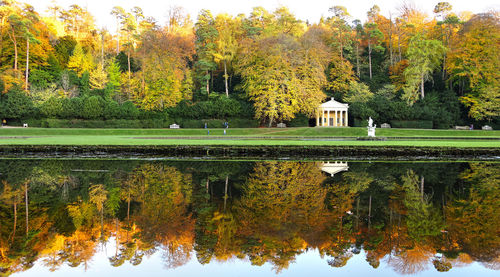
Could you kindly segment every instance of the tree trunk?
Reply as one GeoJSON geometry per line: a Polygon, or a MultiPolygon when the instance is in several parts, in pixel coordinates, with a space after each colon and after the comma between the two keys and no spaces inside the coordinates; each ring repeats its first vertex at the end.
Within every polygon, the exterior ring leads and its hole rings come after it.
{"type": "Polygon", "coordinates": [[[130,50],[128,50],[127,56],[128,68],[128,87],[127,92],[129,100],[130,98],[130,89],[131,77],[131,73],[130,56],[130,50]]]}
{"type": "Polygon", "coordinates": [[[370,38],[368,41],[368,45],[369,51],[368,49],[369,59],[369,77],[371,81],[372,78],[372,66],[371,55],[372,51],[370,38]]]}
{"type": "Polygon", "coordinates": [[[226,175],[225,183],[224,198],[224,213],[226,210],[227,198],[228,198],[227,194],[228,182],[228,175],[226,175]]]}
{"type": "Polygon", "coordinates": [[[342,33],[341,29],[339,27],[339,33],[340,49],[340,55],[342,63],[343,63],[343,48],[342,33]]]}
{"type": "Polygon", "coordinates": [[[268,127],[271,128],[272,126],[273,120],[273,116],[270,116],[269,123],[268,127]]]}
{"type": "Polygon", "coordinates": [[[102,33],[101,36],[101,70],[104,70],[104,43],[104,33],[102,33]]]}
{"type": "Polygon", "coordinates": [[[356,67],[358,78],[360,78],[360,69],[359,52],[359,40],[356,45],[356,67]]]}
{"type": "Polygon", "coordinates": [[[226,96],[229,97],[228,92],[228,82],[227,67],[227,63],[225,59],[224,62],[224,72],[225,84],[225,88],[226,96]]]}
{"type": "Polygon", "coordinates": [[[17,67],[18,61],[18,56],[17,41],[16,39],[14,30],[12,30],[12,35],[8,35],[10,36],[12,41],[13,41],[14,49],[14,70],[16,73],[18,78],[18,72],[17,74],[18,65],[17,67]]]}
{"type": "Polygon", "coordinates": [[[213,91],[214,87],[213,80],[214,79],[213,76],[213,70],[211,70],[210,73],[210,85],[213,91]]]}
{"type": "Polygon", "coordinates": [[[117,43],[116,49],[117,55],[118,55],[120,51],[119,38],[119,32],[120,26],[118,16],[117,18],[117,31],[116,29],[117,43]]]}
{"type": "Polygon", "coordinates": [[[28,91],[28,86],[29,70],[29,48],[30,46],[29,41],[29,37],[27,40],[27,53],[26,62],[25,85],[25,90],[28,91]]]}
{"type": "Polygon", "coordinates": [[[118,250],[119,246],[119,235],[118,237],[119,233],[118,224],[118,219],[115,219],[115,243],[116,241],[115,246],[115,257],[117,257],[118,250]]]}
{"type": "Polygon", "coordinates": [[[423,99],[425,95],[424,90],[424,76],[422,73],[421,78],[421,98],[423,99]]]}
{"type": "Polygon", "coordinates": [[[127,202],[127,222],[129,222],[130,212],[130,193],[129,191],[127,202]]]}
{"type": "MultiPolygon", "coordinates": [[[[207,97],[210,93],[209,86],[209,80],[207,77],[206,82],[207,97]]],[[[210,76],[208,70],[206,70],[206,76],[210,76]]]]}
{"type": "Polygon", "coordinates": [[[144,96],[145,93],[145,68],[144,70],[145,64],[145,55],[146,57],[144,46],[143,47],[144,51],[143,49],[142,63],[143,69],[141,71],[142,87],[142,92],[144,96]]]}
{"type": "Polygon", "coordinates": [[[390,13],[390,18],[389,35],[389,41],[390,57],[390,63],[392,67],[394,64],[393,59],[393,55],[392,38],[392,16],[390,13]]]}
{"type": "Polygon", "coordinates": [[[3,28],[5,20],[5,17],[2,17],[2,19],[0,23],[0,56],[3,56],[3,28]]]}
{"type": "Polygon", "coordinates": [[[369,207],[368,222],[368,227],[370,230],[371,226],[371,211],[372,201],[372,197],[370,194],[369,199],[369,207]]]}
{"type": "Polygon", "coordinates": [[[403,60],[402,59],[401,44],[401,36],[399,28],[398,30],[398,47],[399,61],[403,60]]]}
{"type": "Polygon", "coordinates": [[[101,225],[100,223],[101,227],[101,237],[103,236],[103,232],[104,228],[103,223],[103,209],[101,209],[101,216],[100,221],[101,225]]]}
{"type": "Polygon", "coordinates": [[[12,241],[14,241],[15,233],[16,233],[17,221],[17,204],[15,201],[14,206],[14,224],[12,236],[12,241]]]}
{"type": "Polygon", "coordinates": [[[443,56],[443,62],[442,73],[442,77],[443,83],[446,77],[446,53],[444,53],[443,56]]]}
{"type": "Polygon", "coordinates": [[[420,190],[422,202],[425,199],[423,199],[424,197],[424,187],[425,181],[424,176],[421,176],[420,185],[420,190]]]}
{"type": "Polygon", "coordinates": [[[356,209],[356,230],[359,230],[359,209],[360,199],[358,196],[357,200],[356,209]]]}
{"type": "Polygon", "coordinates": [[[25,204],[26,222],[26,235],[28,234],[29,228],[29,217],[28,200],[28,186],[26,182],[25,184],[25,204]]]}

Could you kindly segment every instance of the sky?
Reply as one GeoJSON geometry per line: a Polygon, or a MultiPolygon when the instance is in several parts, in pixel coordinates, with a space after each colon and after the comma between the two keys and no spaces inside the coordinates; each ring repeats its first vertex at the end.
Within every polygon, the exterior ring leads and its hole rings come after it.
{"type": "MultiPolygon", "coordinates": [[[[200,9],[208,9],[215,15],[219,13],[228,13],[234,15],[242,13],[248,15],[253,7],[261,6],[271,11],[280,6],[286,6],[299,19],[313,23],[318,22],[321,16],[329,16],[328,8],[337,5],[345,6],[353,19],[365,20],[367,11],[375,4],[379,6],[383,15],[395,14],[397,8],[404,0],[280,0],[19,0],[35,7],[38,12],[44,15],[47,8],[54,1],[59,5],[66,8],[73,3],[87,8],[95,17],[97,26],[105,27],[109,30],[115,30],[115,20],[109,13],[114,6],[120,6],[127,10],[135,6],[141,7],[146,16],[153,16],[161,25],[165,22],[168,9],[173,6],[181,6],[189,13],[194,22],[200,9]]],[[[434,7],[439,1],[447,1],[453,6],[454,12],[469,11],[477,13],[493,9],[500,11],[500,1],[496,0],[405,0],[414,2],[417,7],[431,15],[434,7]]]]}

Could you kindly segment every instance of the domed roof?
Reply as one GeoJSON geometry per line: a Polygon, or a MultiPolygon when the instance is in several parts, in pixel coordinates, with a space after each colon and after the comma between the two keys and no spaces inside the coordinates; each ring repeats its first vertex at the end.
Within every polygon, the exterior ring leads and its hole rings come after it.
{"type": "Polygon", "coordinates": [[[347,104],[341,103],[337,101],[335,101],[333,97],[330,100],[320,105],[321,108],[336,109],[346,109],[350,106],[347,104]]]}

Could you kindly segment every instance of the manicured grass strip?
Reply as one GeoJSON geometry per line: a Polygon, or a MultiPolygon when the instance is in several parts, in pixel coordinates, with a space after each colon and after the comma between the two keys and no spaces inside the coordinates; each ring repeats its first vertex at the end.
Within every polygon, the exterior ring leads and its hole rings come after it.
{"type": "Polygon", "coordinates": [[[0,145],[92,145],[244,145],[296,145],[318,145],[361,146],[418,146],[422,147],[426,146],[437,147],[479,147],[500,148],[500,141],[482,140],[418,140],[378,141],[336,141],[308,140],[252,139],[239,140],[187,139],[136,139],[125,136],[111,136],[107,135],[99,136],[62,136],[41,137],[13,138],[0,139],[0,145]]]}
{"type": "MultiPolygon", "coordinates": [[[[90,136],[94,135],[101,136],[183,136],[207,136],[207,130],[203,129],[103,129],[55,128],[0,128],[0,137],[17,136],[90,136]]],[[[274,128],[231,128],[227,130],[228,135],[235,136],[257,137],[268,136],[325,137],[358,137],[367,135],[366,128],[351,127],[347,128],[338,128],[304,127],[302,128],[288,128],[284,129],[274,128]]],[[[500,138],[500,131],[488,131],[476,130],[472,131],[464,130],[439,130],[417,129],[379,129],[377,131],[377,136],[394,137],[496,137],[500,138]]],[[[223,129],[210,129],[210,135],[223,135],[223,129]]]]}

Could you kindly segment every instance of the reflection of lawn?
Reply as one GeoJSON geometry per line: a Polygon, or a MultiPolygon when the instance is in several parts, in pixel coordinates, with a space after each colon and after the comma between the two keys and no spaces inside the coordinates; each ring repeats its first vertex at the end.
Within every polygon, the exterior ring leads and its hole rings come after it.
{"type": "Polygon", "coordinates": [[[215,139],[157,139],[153,138],[147,139],[137,139],[129,136],[95,135],[77,135],[73,136],[63,135],[57,136],[49,136],[0,139],[0,144],[48,145],[244,145],[309,145],[368,146],[424,146],[447,147],[485,147],[496,148],[500,147],[500,140],[430,140],[408,140],[386,141],[358,141],[354,140],[346,141],[304,140],[294,139],[236,139],[238,138],[221,140],[215,139]]]}
{"type": "MultiPolygon", "coordinates": [[[[0,137],[11,136],[112,136],[207,136],[207,130],[203,129],[177,129],[173,130],[169,129],[76,129],[68,128],[64,129],[52,128],[0,128],[0,137]]],[[[228,129],[228,135],[233,136],[257,137],[268,136],[318,137],[355,137],[366,136],[367,132],[366,128],[361,128],[352,127],[348,128],[289,128],[285,129],[271,128],[232,128],[228,129]]],[[[496,137],[500,138],[500,131],[487,131],[477,130],[473,131],[463,130],[435,130],[413,129],[377,129],[377,136],[394,137],[496,137]]],[[[210,135],[223,135],[223,129],[210,129],[210,135]]],[[[0,143],[7,143],[3,139],[0,143]]],[[[145,142],[139,144],[147,143],[145,142]]]]}

